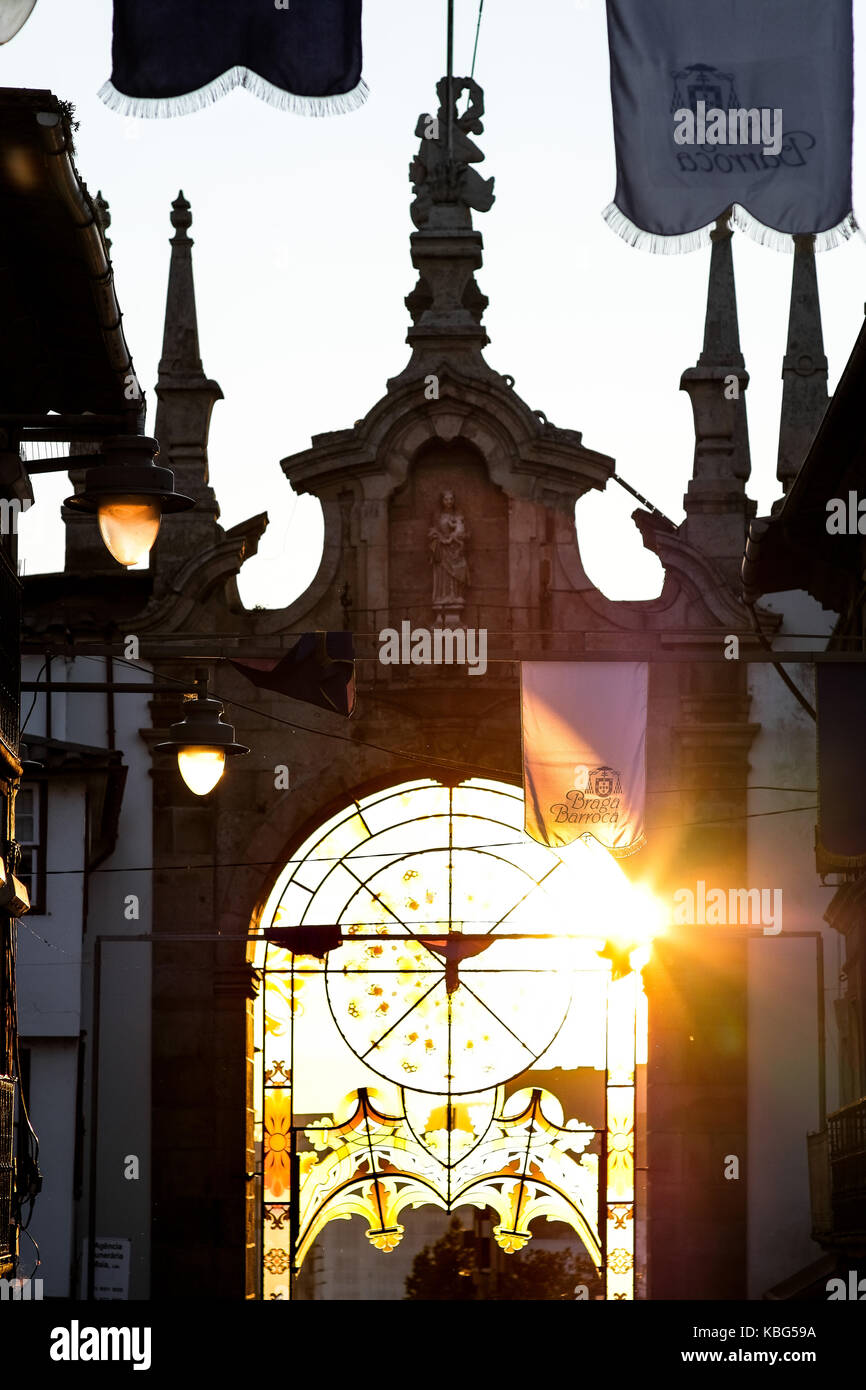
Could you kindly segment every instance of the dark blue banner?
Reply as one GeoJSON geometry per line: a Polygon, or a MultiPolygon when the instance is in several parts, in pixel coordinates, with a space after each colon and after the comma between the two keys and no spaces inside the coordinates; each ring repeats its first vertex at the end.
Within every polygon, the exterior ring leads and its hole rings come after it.
{"type": "Polygon", "coordinates": [[[322,116],[354,109],[364,101],[368,90],[362,79],[361,0],[199,0],[114,0],[112,75],[99,94],[118,113],[140,117],[168,117],[198,110],[240,85],[280,109],[322,116]]]}
{"type": "Polygon", "coordinates": [[[634,245],[657,252],[689,251],[705,243],[714,221],[733,205],[735,223],[761,241],[783,247],[785,235],[818,234],[817,249],[827,249],[853,233],[851,174],[853,103],[853,0],[611,0],[607,1],[617,173],[616,197],[604,215],[613,229],[634,245]]]}

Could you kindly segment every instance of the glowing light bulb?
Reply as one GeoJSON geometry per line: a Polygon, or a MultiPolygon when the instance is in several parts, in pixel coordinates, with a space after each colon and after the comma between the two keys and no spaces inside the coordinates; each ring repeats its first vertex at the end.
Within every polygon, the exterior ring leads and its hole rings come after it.
{"type": "Polygon", "coordinates": [[[225,754],[222,749],[212,746],[189,746],[179,749],[177,754],[178,768],[185,783],[193,793],[200,796],[205,795],[216,786],[223,774],[225,766],[225,754]]]}
{"type": "Polygon", "coordinates": [[[118,562],[127,567],[138,563],[150,551],[158,534],[161,518],[161,509],[159,501],[145,495],[105,496],[98,505],[98,522],[103,541],[111,554],[118,562]]]}

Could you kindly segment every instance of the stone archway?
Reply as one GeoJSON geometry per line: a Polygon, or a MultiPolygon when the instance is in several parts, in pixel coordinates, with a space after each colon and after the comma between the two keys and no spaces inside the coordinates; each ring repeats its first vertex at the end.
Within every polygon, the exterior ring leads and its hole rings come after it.
{"type": "Polygon", "coordinates": [[[633,1296],[634,1234],[633,1156],[635,1061],[610,1060],[609,1018],[620,1018],[628,989],[632,1010],[640,993],[637,973],[611,987],[609,963],[597,954],[605,941],[604,925],[572,913],[574,880],[560,856],[523,836],[523,794],[510,785],[473,778],[451,786],[423,777],[352,799],[311,833],[279,874],[261,919],[257,958],[264,982],[256,1010],[255,1099],[263,1298],[289,1297],[304,1260],[329,1221],[364,1217],[370,1247],[387,1255],[403,1240],[402,1212],[430,1204],[446,1211],[465,1205],[496,1211],[495,1241],[506,1253],[522,1250],[532,1238],[531,1223],[543,1215],[572,1227],[596,1266],[607,1265],[609,1296],[633,1296]],[[611,1228],[621,1232],[611,1260],[607,1246],[611,1228]],[[550,1090],[554,1076],[565,1083],[564,1100],[550,1090]],[[599,1172],[608,1190],[599,1195],[599,1172]]]}

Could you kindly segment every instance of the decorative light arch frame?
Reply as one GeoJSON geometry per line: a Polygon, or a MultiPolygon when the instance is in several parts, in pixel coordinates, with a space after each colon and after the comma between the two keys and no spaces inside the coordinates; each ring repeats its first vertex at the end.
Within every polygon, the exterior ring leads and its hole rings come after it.
{"type": "Polygon", "coordinates": [[[261,1162],[262,1296],[290,1299],[304,1258],[328,1221],[363,1216],[371,1245],[387,1253],[403,1238],[402,1211],[424,1205],[492,1207],[500,1217],[493,1236],[508,1254],[527,1246],[531,1221],[543,1216],[569,1223],[604,1276],[607,1298],[634,1298],[634,1144],[637,1049],[644,1018],[639,974],[612,981],[609,961],[597,955],[605,940],[604,926],[579,919],[553,920],[572,884],[560,855],[523,835],[523,792],[504,783],[473,779],[452,786],[422,778],[355,799],[309,836],[279,876],[264,911],[257,960],[264,981],[257,1006],[256,1131],[261,1162]],[[605,1123],[593,1126],[565,1116],[557,1097],[535,1086],[507,1094],[505,1087],[541,1061],[554,1066],[577,1044],[605,1074],[605,1123]],[[575,996],[597,1014],[582,1036],[575,996]],[[305,1077],[305,1064],[315,1057],[317,1078],[305,1077]]]}

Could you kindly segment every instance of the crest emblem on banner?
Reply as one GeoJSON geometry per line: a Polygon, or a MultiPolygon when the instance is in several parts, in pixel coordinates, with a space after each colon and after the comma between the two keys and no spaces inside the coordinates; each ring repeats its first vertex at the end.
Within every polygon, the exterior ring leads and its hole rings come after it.
{"type": "Polygon", "coordinates": [[[622,790],[620,773],[611,767],[602,766],[590,773],[588,781],[589,790],[591,795],[603,799],[616,794],[620,794],[622,790]]]}
{"type": "Polygon", "coordinates": [[[708,108],[732,109],[740,106],[736,91],[734,74],[722,72],[713,66],[705,64],[696,64],[672,73],[675,84],[671,107],[671,113],[688,107],[697,115],[698,102],[703,101],[708,108]]]}

